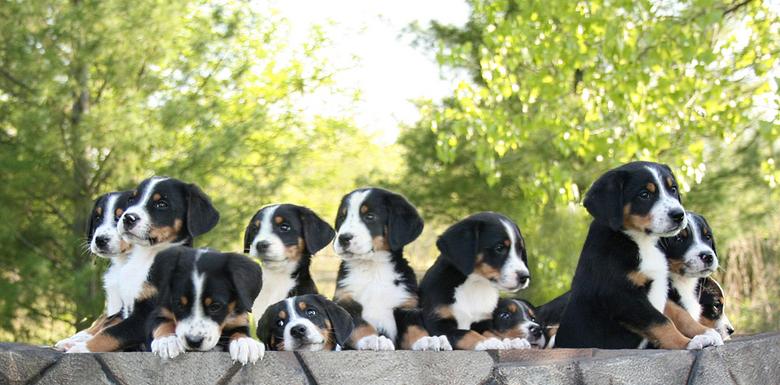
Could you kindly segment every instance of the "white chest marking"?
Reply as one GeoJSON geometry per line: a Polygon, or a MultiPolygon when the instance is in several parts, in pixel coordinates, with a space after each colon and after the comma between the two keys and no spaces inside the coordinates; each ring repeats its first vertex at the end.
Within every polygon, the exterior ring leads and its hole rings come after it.
{"type": "Polygon", "coordinates": [[[122,310],[124,303],[121,294],[122,279],[121,274],[123,267],[127,262],[126,256],[112,257],[111,264],[103,276],[103,283],[106,294],[106,315],[112,315],[122,310]]]}
{"type": "Polygon", "coordinates": [[[668,297],[668,282],[669,276],[667,259],[661,250],[657,246],[658,237],[633,232],[629,234],[636,243],[638,247],[640,260],[639,271],[652,280],[648,293],[648,298],[651,303],[662,314],[668,297]]]}
{"type": "Polygon", "coordinates": [[[279,270],[273,269],[264,269],[263,274],[263,284],[262,289],[258,296],[255,300],[252,307],[252,313],[255,320],[259,321],[265,311],[269,306],[278,302],[286,298],[295,285],[295,280],[291,277],[291,273],[286,269],[279,270]]]}
{"type": "Polygon", "coordinates": [[[673,287],[676,289],[680,296],[682,306],[693,318],[693,319],[698,321],[701,315],[701,306],[698,300],[696,291],[699,278],[684,277],[677,274],[671,274],[672,282],[673,287]]]}
{"type": "Polygon", "coordinates": [[[150,248],[138,246],[134,246],[128,257],[128,261],[121,268],[119,275],[119,292],[121,300],[124,306],[123,310],[125,319],[132,313],[135,299],[141,291],[144,283],[148,277],[149,270],[154,261],[154,258],[158,250],[150,248]]]}
{"type": "Polygon", "coordinates": [[[362,318],[375,327],[379,332],[385,334],[389,339],[396,340],[397,330],[393,310],[410,299],[412,295],[402,286],[394,284],[402,277],[395,271],[388,252],[376,252],[375,259],[350,261],[347,266],[348,272],[341,282],[344,290],[352,294],[353,299],[362,305],[362,318]]]}
{"type": "Polygon", "coordinates": [[[491,318],[499,298],[498,290],[493,286],[489,280],[473,272],[467,277],[466,281],[455,289],[454,297],[455,301],[452,306],[452,310],[458,325],[458,329],[466,330],[470,329],[472,323],[491,318]]]}

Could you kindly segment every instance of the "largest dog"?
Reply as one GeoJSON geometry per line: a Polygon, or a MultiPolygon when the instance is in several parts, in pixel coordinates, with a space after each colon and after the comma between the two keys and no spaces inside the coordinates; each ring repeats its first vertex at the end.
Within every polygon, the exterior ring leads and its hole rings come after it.
{"type": "Polygon", "coordinates": [[[645,339],[659,347],[670,349],[699,348],[717,343],[711,335],[697,336],[692,340],[684,336],[663,313],[667,300],[668,265],[665,254],[656,246],[660,237],[676,235],[686,224],[686,215],[681,202],[675,178],[669,166],[648,162],[633,162],[607,172],[596,181],[585,196],[584,206],[594,218],[589,230],[572,283],[570,299],[564,311],[556,338],[556,347],[571,348],[603,348],[608,349],[637,348],[645,339]]]}

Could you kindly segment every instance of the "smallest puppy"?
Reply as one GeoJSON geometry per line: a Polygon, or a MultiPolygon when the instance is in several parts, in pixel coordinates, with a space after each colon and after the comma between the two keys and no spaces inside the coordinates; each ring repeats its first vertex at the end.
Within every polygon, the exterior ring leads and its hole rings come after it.
{"type": "Polygon", "coordinates": [[[257,334],[258,338],[266,343],[269,350],[303,351],[340,350],[346,344],[353,330],[353,320],[348,312],[335,303],[318,294],[308,294],[288,298],[269,306],[259,322],[257,334]]]}
{"type": "Polygon", "coordinates": [[[502,340],[506,343],[511,343],[515,349],[519,349],[532,347],[541,349],[545,347],[547,341],[542,327],[537,321],[535,316],[536,310],[529,302],[519,299],[502,298],[499,301],[495,310],[494,309],[491,329],[482,334],[489,338],[494,337],[502,340]]]}
{"type": "Polygon", "coordinates": [[[699,295],[699,303],[701,307],[701,315],[698,321],[704,326],[712,328],[720,332],[724,340],[728,340],[735,330],[725,313],[725,294],[719,283],[710,277],[699,279],[699,285],[698,289],[699,295]]]}

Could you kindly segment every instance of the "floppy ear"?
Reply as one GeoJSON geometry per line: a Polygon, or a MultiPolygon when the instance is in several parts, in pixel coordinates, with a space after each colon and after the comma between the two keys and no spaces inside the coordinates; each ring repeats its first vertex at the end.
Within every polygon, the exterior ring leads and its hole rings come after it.
{"type": "Polygon", "coordinates": [[[219,220],[219,213],[212,204],[210,199],[195,183],[186,185],[188,207],[187,210],[187,227],[191,237],[195,237],[209,231],[216,225],[219,220]]]}
{"type": "Polygon", "coordinates": [[[399,250],[416,239],[421,234],[424,224],[423,220],[418,213],[415,207],[405,198],[399,194],[388,192],[386,198],[386,202],[389,212],[387,235],[389,245],[391,250],[399,250]]]}
{"type": "Polygon", "coordinates": [[[272,306],[267,307],[263,315],[259,319],[257,324],[257,328],[256,333],[259,340],[264,343],[269,350],[274,350],[270,343],[271,335],[271,326],[274,320],[274,316],[275,312],[273,311],[274,305],[270,305],[272,306]]]}
{"type": "Polygon", "coordinates": [[[91,241],[94,232],[95,220],[95,211],[105,196],[104,195],[97,198],[94,203],[92,209],[89,213],[85,230],[87,243],[91,241]]]}
{"type": "Polygon", "coordinates": [[[596,180],[586,194],[583,204],[590,214],[598,221],[609,226],[613,231],[619,231],[623,226],[623,187],[626,177],[626,172],[618,170],[611,170],[596,180]]]}
{"type": "Polygon", "coordinates": [[[326,222],[310,209],[302,206],[297,206],[299,213],[299,217],[303,226],[303,236],[308,253],[313,255],[314,254],[329,244],[335,235],[334,229],[326,222]]]}
{"type": "Polygon", "coordinates": [[[254,214],[247,225],[245,230],[243,239],[244,245],[244,253],[248,254],[250,250],[251,244],[256,234],[252,231],[252,222],[257,215],[258,215],[261,210],[254,214]]]}
{"type": "Polygon", "coordinates": [[[479,235],[482,225],[479,221],[467,219],[455,224],[446,230],[439,238],[436,244],[442,255],[464,275],[468,275],[472,273],[475,266],[479,235]]]}
{"type": "MultiPolygon", "coordinates": [[[[716,257],[718,257],[718,253],[716,249],[716,240],[713,232],[712,229],[705,218],[703,216],[699,215],[699,217],[702,221],[704,225],[709,231],[711,238],[712,242],[712,246],[713,252],[714,252],[716,257]]],[[[688,215],[692,214],[688,211],[688,215]]]]}
{"type": "Polygon", "coordinates": [[[169,297],[173,282],[173,276],[178,266],[187,261],[182,259],[188,249],[180,246],[176,246],[161,251],[157,254],[149,272],[149,282],[157,289],[158,293],[159,303],[170,307],[171,301],[169,297]]]}
{"type": "Polygon", "coordinates": [[[331,322],[336,343],[342,347],[345,347],[354,327],[353,319],[348,312],[336,303],[325,298],[324,296],[318,294],[313,296],[315,297],[325,309],[331,322]]]}
{"type": "Polygon", "coordinates": [[[262,285],[262,271],[260,265],[243,254],[227,253],[227,269],[232,279],[238,298],[238,307],[239,311],[250,311],[254,301],[261,291],[262,285]]]}

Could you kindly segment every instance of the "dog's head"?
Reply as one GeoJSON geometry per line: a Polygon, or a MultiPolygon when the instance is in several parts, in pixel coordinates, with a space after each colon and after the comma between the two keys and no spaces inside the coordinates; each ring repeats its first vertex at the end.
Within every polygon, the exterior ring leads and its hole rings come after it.
{"type": "Polygon", "coordinates": [[[534,348],[544,348],[546,341],[542,326],[537,321],[535,317],[535,309],[531,304],[523,300],[504,298],[499,300],[497,306],[493,312],[493,332],[504,338],[525,338],[534,348]]]}
{"type": "Polygon", "coordinates": [[[267,268],[286,268],[294,270],[302,260],[308,261],[311,255],[325,247],[333,238],[335,233],[329,224],[324,221],[311,210],[305,207],[289,204],[265,206],[253,216],[245,231],[244,238],[244,251],[254,258],[259,258],[267,268]]]}
{"type": "Polygon", "coordinates": [[[312,351],[325,350],[336,350],[338,346],[344,347],[353,329],[353,321],[348,312],[333,302],[320,295],[314,294],[308,294],[285,299],[269,307],[262,316],[258,328],[258,338],[268,346],[270,350],[285,350],[289,351],[298,350],[312,351]]]}
{"type": "Polygon", "coordinates": [[[725,295],[723,290],[719,283],[710,277],[699,279],[699,302],[702,308],[702,314],[699,321],[705,326],[713,328],[719,332],[725,341],[736,331],[725,313],[725,295]]]}
{"type": "Polygon", "coordinates": [[[671,272],[685,277],[700,278],[708,276],[718,269],[718,259],[715,249],[715,241],[712,231],[704,217],[689,211],[686,215],[688,225],[673,237],[662,238],[659,242],[669,262],[669,268],[671,272]]]}
{"type": "Polygon", "coordinates": [[[529,284],[530,280],[525,243],[519,229],[515,223],[503,215],[491,212],[483,212],[471,216],[457,223],[446,230],[438,239],[437,245],[442,257],[465,276],[476,274],[487,279],[500,289],[514,291],[526,288],[529,284]]]}
{"type": "Polygon", "coordinates": [[[193,237],[203,234],[213,228],[219,220],[219,214],[212,204],[208,196],[197,186],[193,184],[188,184],[176,179],[161,177],[154,177],[145,180],[132,192],[128,202],[128,207],[120,219],[117,227],[120,235],[130,243],[147,247],[175,244],[190,244],[193,237]]]}
{"type": "Polygon", "coordinates": [[[614,231],[624,231],[630,234],[644,234],[654,236],[674,236],[685,226],[685,213],[681,202],[676,180],[670,168],[665,165],[649,162],[632,162],[607,172],[595,181],[585,196],[584,205],[596,221],[608,226],[614,231]]]}
{"type": "Polygon", "coordinates": [[[87,240],[92,253],[101,257],[108,258],[116,257],[124,254],[129,251],[130,245],[124,240],[120,236],[117,230],[117,223],[127,206],[127,201],[131,194],[130,190],[125,192],[111,192],[98,197],[91,212],[88,222],[87,229],[87,240]]]}
{"type": "Polygon", "coordinates": [[[244,255],[231,253],[224,253],[203,249],[193,249],[186,247],[173,247],[162,251],[158,254],[151,277],[152,283],[158,288],[161,308],[176,320],[175,334],[188,350],[209,351],[219,342],[223,330],[250,325],[247,314],[262,287],[262,272],[259,265],[244,255]]]}
{"type": "Polygon", "coordinates": [[[385,252],[400,253],[404,246],[416,239],[423,230],[423,221],[414,206],[401,195],[379,188],[366,188],[356,190],[344,196],[339,207],[336,219],[336,235],[334,243],[335,252],[344,260],[361,259],[371,259],[375,252],[385,252]]]}

